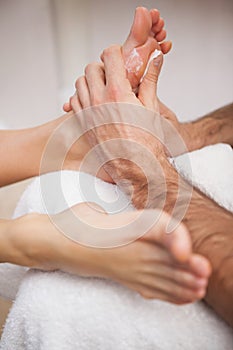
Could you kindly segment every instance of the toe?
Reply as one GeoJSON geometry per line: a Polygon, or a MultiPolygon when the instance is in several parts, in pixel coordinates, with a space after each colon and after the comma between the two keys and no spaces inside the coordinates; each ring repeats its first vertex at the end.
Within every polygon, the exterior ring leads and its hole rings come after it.
{"type": "Polygon", "coordinates": [[[165,41],[167,42],[160,43],[160,47],[162,52],[164,53],[162,54],[166,54],[171,50],[172,46],[172,42],[170,41],[165,41]]]}
{"type": "Polygon", "coordinates": [[[167,34],[165,29],[162,29],[159,33],[155,35],[155,37],[158,42],[163,42],[161,41],[165,40],[167,34]]]}
{"type": "Polygon", "coordinates": [[[187,229],[183,224],[179,224],[177,228],[175,230],[168,234],[166,234],[167,238],[168,246],[173,257],[177,262],[183,263],[187,262],[190,258],[192,251],[192,245],[190,235],[187,229]]]}
{"type": "Polygon", "coordinates": [[[173,267],[173,273],[171,276],[171,277],[174,281],[175,282],[180,285],[190,289],[197,290],[204,289],[207,285],[207,279],[205,278],[199,278],[191,273],[192,272],[185,271],[178,269],[174,269],[173,267]]]}
{"type": "Polygon", "coordinates": [[[208,260],[204,257],[200,255],[194,254],[193,254],[191,258],[189,263],[190,267],[194,274],[195,274],[200,277],[207,278],[210,276],[211,272],[211,266],[208,260]]]}
{"type": "Polygon", "coordinates": [[[164,18],[160,18],[158,22],[152,26],[152,30],[155,35],[162,31],[163,28],[165,23],[163,19],[164,18]]]}
{"type": "Polygon", "coordinates": [[[70,102],[66,102],[63,106],[63,110],[66,112],[67,112],[71,111],[71,107],[70,102]]]}
{"type": "Polygon", "coordinates": [[[131,28],[130,33],[126,41],[123,45],[123,51],[125,52],[129,52],[134,48],[138,46],[143,45],[147,40],[151,30],[152,22],[151,17],[149,12],[146,8],[140,7],[138,7],[135,12],[134,20],[131,28]]]}
{"type": "Polygon", "coordinates": [[[157,9],[154,9],[150,10],[150,13],[152,22],[152,26],[156,25],[158,22],[160,18],[160,13],[157,9]]]}

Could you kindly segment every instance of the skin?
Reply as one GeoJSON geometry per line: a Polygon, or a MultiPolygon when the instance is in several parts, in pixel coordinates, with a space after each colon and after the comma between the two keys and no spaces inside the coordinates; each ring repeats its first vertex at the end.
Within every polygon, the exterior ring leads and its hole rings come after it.
{"type": "MultiPolygon", "coordinates": [[[[208,198],[198,190],[194,190],[191,196],[191,200],[188,209],[184,215],[183,220],[190,232],[193,244],[194,252],[202,254],[208,258],[211,263],[213,271],[209,283],[205,299],[211,307],[233,327],[233,287],[232,282],[233,260],[233,244],[232,235],[233,215],[208,198]]],[[[162,63],[162,55],[150,64],[148,72],[139,87],[138,96],[136,97],[127,78],[121,49],[118,45],[105,50],[102,56],[104,66],[96,64],[89,65],[86,70],[86,84],[81,80],[79,84],[78,97],[75,106],[81,109],[112,102],[126,102],[140,106],[144,106],[157,112],[161,110],[163,116],[169,118],[176,128],[181,128],[175,116],[157,99],[156,92],[158,78],[162,63]],[[84,90],[80,95],[80,89],[84,90]]],[[[148,147],[157,159],[164,171],[167,189],[164,210],[171,214],[176,201],[178,190],[185,196],[190,189],[188,184],[183,180],[178,185],[178,174],[168,161],[164,147],[156,137],[151,136],[142,129],[135,129],[131,130],[132,126],[120,124],[109,124],[93,129],[95,144],[116,138],[129,139],[148,147]]],[[[156,208],[160,195],[160,177],[156,175],[156,169],[149,178],[145,178],[144,174],[123,159],[113,159],[106,162],[105,169],[117,184],[126,179],[134,186],[127,189],[127,184],[124,188],[127,193],[132,195],[132,199],[136,208],[156,208]],[[148,199],[147,185],[152,183],[152,193],[148,199]]],[[[195,149],[204,145],[221,141],[228,142],[232,145],[233,111],[232,104],[193,123],[193,137],[197,133],[198,127],[205,126],[201,134],[194,143],[189,145],[189,149],[195,149]]],[[[130,149],[121,144],[124,158],[130,159],[130,149]]],[[[150,174],[150,158],[145,163],[149,168],[143,169],[146,174],[150,174]]],[[[102,151],[110,152],[102,146],[102,151]]]]}
{"type": "MultiPolygon", "coordinates": [[[[93,275],[111,278],[137,291],[146,298],[158,298],[176,303],[182,303],[199,299],[205,292],[205,287],[210,272],[210,268],[207,260],[200,256],[192,254],[190,260],[190,241],[186,230],[182,225],[178,228],[179,234],[175,232],[171,237],[178,235],[178,239],[174,239],[168,244],[164,244],[163,232],[167,222],[167,217],[155,228],[141,239],[127,246],[116,249],[101,251],[80,246],[65,238],[56,231],[47,217],[42,215],[31,214],[14,221],[2,221],[0,235],[2,250],[2,260],[43,269],[61,269],[83,275],[93,275]],[[166,265],[171,264],[171,270],[162,269],[162,265],[166,265]],[[98,257],[100,262],[96,267],[96,257],[98,257]],[[168,261],[164,257],[164,250],[168,256],[168,261]],[[167,281],[172,279],[172,288],[167,281]],[[31,235],[32,227],[34,232],[33,238],[31,235]],[[161,278],[157,276],[163,271],[161,278]],[[126,270],[130,272],[121,274],[126,270]],[[45,236],[44,232],[50,233],[45,236]],[[158,255],[160,259],[155,259],[158,255]],[[163,251],[158,250],[162,247],[163,251]]],[[[22,167],[23,171],[13,179],[17,179],[38,174],[40,160],[45,144],[53,131],[70,116],[65,116],[56,121],[34,129],[22,131],[12,136],[15,146],[22,151],[22,161],[27,153],[27,148],[30,144],[30,150],[35,151],[35,156],[32,160],[32,171],[29,162],[22,167]],[[34,130],[34,136],[39,135],[39,137],[29,137],[34,130]],[[20,140],[18,145],[15,139],[20,140]]],[[[78,163],[82,156],[83,149],[75,154],[75,146],[68,154],[64,167],[78,169],[78,163]]],[[[83,205],[75,208],[80,215],[90,215],[90,220],[103,221],[103,217],[96,218],[95,213],[90,214],[87,206],[83,205]]],[[[67,139],[61,132],[58,144],[60,148],[65,147],[67,139]]],[[[106,216],[104,219],[109,226],[114,227],[114,219],[106,216]]],[[[43,171],[56,170],[51,159],[51,166],[43,171]]],[[[123,224],[128,217],[116,218],[117,224],[121,219],[123,224]]],[[[11,150],[10,142],[7,147],[11,150]]]]}
{"type": "MultiPolygon", "coordinates": [[[[70,103],[63,105],[66,112],[70,111],[70,114],[65,115],[53,121],[37,127],[22,130],[0,131],[1,142],[0,155],[0,163],[2,161],[0,181],[0,186],[6,185],[43,173],[59,170],[63,167],[65,169],[78,169],[79,164],[84,155],[89,149],[84,138],[82,138],[69,149],[66,148],[66,143],[69,143],[69,138],[72,133],[72,128],[66,127],[66,125],[59,129],[59,134],[55,141],[54,147],[56,150],[56,156],[61,159],[63,152],[68,152],[63,164],[59,163],[59,167],[53,160],[54,154],[51,155],[46,168],[40,170],[40,163],[45,146],[52,134],[73,114],[70,103]],[[6,157],[5,151],[7,148],[8,157],[6,157]],[[20,150],[16,154],[15,149],[20,150]]],[[[160,48],[165,55],[171,50],[171,42],[167,41],[163,41],[166,37],[166,32],[164,29],[164,21],[160,16],[159,10],[154,9],[149,11],[145,8],[141,7],[136,9],[133,23],[129,34],[125,42],[122,47],[125,62],[134,48],[137,48],[142,56],[143,61],[143,65],[140,71],[136,74],[130,74],[128,77],[133,87],[137,86],[142,76],[147,64],[148,58],[155,48],[160,48]],[[161,41],[158,43],[156,38],[161,41]]],[[[112,181],[108,174],[103,169],[100,175],[105,181],[112,181]]]]}
{"type": "MultiPolygon", "coordinates": [[[[171,41],[165,41],[167,33],[164,28],[164,20],[160,16],[160,12],[156,9],[149,10],[142,7],[138,7],[135,12],[134,20],[128,36],[125,42],[122,46],[123,61],[126,62],[132,53],[132,51],[136,48],[140,56],[142,61],[142,65],[139,71],[135,73],[127,73],[127,77],[130,82],[132,89],[136,89],[142,77],[144,72],[147,65],[148,60],[151,54],[155,49],[159,49],[164,54],[169,53],[172,47],[171,41]]],[[[72,97],[69,102],[64,104],[63,108],[66,113],[72,111],[71,102],[72,97]]],[[[75,87],[78,89],[78,86],[75,87]]],[[[75,100],[72,101],[75,103],[75,100]]]]}
{"type": "MultiPolygon", "coordinates": [[[[189,235],[184,225],[180,224],[169,237],[163,233],[170,217],[164,213],[159,222],[146,233],[143,237],[132,243],[122,247],[109,249],[96,249],[82,246],[64,237],[54,226],[47,215],[29,214],[14,220],[0,220],[0,262],[7,262],[47,270],[54,270],[59,269],[85,276],[97,276],[112,279],[136,291],[146,298],[157,298],[179,304],[195,301],[203,297],[205,293],[210,270],[209,262],[204,258],[191,252],[191,243],[189,235]]],[[[38,127],[23,130],[1,131],[0,161],[2,162],[0,181],[1,185],[4,185],[46,172],[60,170],[54,159],[60,159],[63,163],[62,154],[68,153],[63,165],[63,169],[78,169],[80,161],[89,147],[84,136],[81,140],[77,141],[71,149],[66,149],[73,131],[72,127],[60,127],[70,118],[69,114],[54,121],[38,127]],[[41,170],[40,165],[45,146],[55,130],[59,130],[54,141],[54,148],[52,153],[48,155],[47,167],[41,170]]],[[[158,45],[156,39],[163,40],[166,34],[163,30],[163,22],[160,18],[158,11],[149,12],[144,9],[138,9],[136,15],[135,20],[131,33],[126,42],[124,50],[126,59],[136,44],[141,53],[147,60],[152,49],[151,43],[158,45]],[[139,21],[146,30],[146,34],[141,42],[138,42],[136,27],[139,21]],[[145,20],[151,25],[150,32],[146,26],[145,20]]],[[[93,224],[104,223],[109,229],[113,229],[120,224],[125,225],[139,214],[135,212],[110,216],[100,212],[93,211],[85,204],[74,206],[73,210],[82,218],[86,218],[93,224]]],[[[170,43],[162,43],[161,50],[165,53],[169,51],[170,43]]],[[[130,78],[140,80],[142,72],[130,78]]],[[[103,169],[103,178],[110,177],[103,169]]]]}
{"type": "MultiPolygon", "coordinates": [[[[177,304],[187,303],[203,297],[208,279],[202,276],[209,276],[209,264],[200,256],[191,254],[191,243],[189,235],[186,229],[182,224],[169,236],[163,234],[170,216],[164,213],[157,225],[150,230],[145,236],[130,244],[118,248],[106,249],[95,249],[75,244],[59,233],[47,217],[34,214],[28,215],[15,221],[14,225],[7,230],[8,238],[3,247],[7,248],[6,243],[13,245],[11,262],[48,270],[60,269],[83,276],[96,276],[112,279],[138,292],[145,298],[157,298],[177,304]],[[41,255],[42,250],[47,258],[41,255]]],[[[104,223],[109,229],[126,224],[135,217],[138,213],[133,212],[112,217],[92,211],[85,203],[74,208],[77,215],[96,225],[104,223]]],[[[5,261],[3,252],[1,260],[5,261]]]]}

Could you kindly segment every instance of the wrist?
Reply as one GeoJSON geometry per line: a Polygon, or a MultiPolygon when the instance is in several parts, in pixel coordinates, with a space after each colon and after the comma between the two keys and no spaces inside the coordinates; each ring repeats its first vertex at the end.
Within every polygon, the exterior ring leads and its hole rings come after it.
{"type": "Polygon", "coordinates": [[[58,171],[62,169],[76,170],[79,169],[81,163],[85,155],[89,152],[90,148],[86,135],[82,133],[77,116],[72,112],[72,111],[55,120],[46,124],[41,127],[44,134],[45,144],[44,151],[46,151],[46,160],[44,156],[42,167],[42,173],[54,171],[58,171]]]}
{"type": "Polygon", "coordinates": [[[179,186],[179,176],[176,170],[170,163],[165,155],[161,153],[156,159],[155,163],[145,160],[144,166],[143,170],[135,164],[130,164],[128,160],[120,159],[116,160],[111,170],[111,174],[115,168],[114,175],[115,175],[114,180],[122,190],[125,193],[130,197],[136,209],[155,208],[161,207],[165,205],[166,208],[171,207],[175,201],[179,186]]]}
{"type": "Polygon", "coordinates": [[[62,169],[64,164],[67,160],[67,156],[69,149],[73,144],[72,140],[72,136],[76,129],[71,127],[69,121],[74,113],[70,112],[56,119],[42,125],[33,128],[34,133],[35,132],[39,145],[38,149],[40,149],[40,159],[39,164],[40,168],[37,173],[42,174],[55,171],[58,171],[62,169]]]}
{"type": "Polygon", "coordinates": [[[181,135],[187,147],[188,152],[192,152],[193,151],[201,148],[204,147],[204,141],[202,133],[202,130],[200,130],[199,125],[198,123],[194,122],[189,122],[185,123],[182,123],[180,126],[181,131],[181,135]]]}
{"type": "Polygon", "coordinates": [[[216,111],[212,112],[205,116],[197,120],[187,123],[181,124],[181,132],[184,139],[188,147],[188,150],[191,151],[210,145],[218,143],[227,143],[233,146],[233,104],[226,106],[221,108],[216,111]]]}

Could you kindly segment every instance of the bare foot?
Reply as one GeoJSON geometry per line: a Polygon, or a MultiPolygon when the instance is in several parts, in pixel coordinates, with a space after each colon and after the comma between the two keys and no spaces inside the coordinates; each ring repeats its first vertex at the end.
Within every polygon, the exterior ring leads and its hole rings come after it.
{"type": "Polygon", "coordinates": [[[156,49],[161,50],[165,54],[169,52],[171,48],[171,42],[165,42],[160,44],[166,37],[166,32],[164,29],[164,20],[160,16],[159,11],[155,9],[150,11],[142,7],[138,7],[135,12],[134,20],[128,37],[122,47],[123,56],[128,74],[128,78],[130,82],[133,89],[137,88],[143,75],[148,62],[150,56],[152,52],[156,49]]]}
{"type": "MultiPolygon", "coordinates": [[[[128,74],[128,78],[133,89],[137,88],[143,75],[151,53],[156,49],[162,50],[163,54],[168,53],[171,49],[172,44],[169,41],[163,42],[166,37],[166,32],[164,29],[164,20],[161,18],[158,10],[154,9],[150,11],[142,7],[138,7],[135,12],[134,20],[128,37],[122,47],[122,51],[128,74]]],[[[72,110],[70,101],[64,104],[63,108],[65,112],[69,112],[72,110]]]]}
{"type": "MultiPolygon", "coordinates": [[[[211,270],[208,260],[202,256],[192,253],[192,245],[190,236],[185,226],[181,224],[172,232],[167,234],[166,229],[170,219],[168,214],[162,213],[161,217],[145,235],[129,244],[115,248],[101,249],[97,248],[92,251],[93,256],[89,262],[91,266],[93,258],[93,270],[88,270],[90,275],[96,275],[112,279],[136,291],[146,298],[153,299],[158,299],[177,304],[183,304],[193,302],[204,297],[211,270]]],[[[105,228],[107,235],[111,234],[111,230],[121,229],[127,225],[131,231],[130,223],[135,222],[140,214],[140,211],[123,213],[114,215],[108,215],[102,212],[97,208],[90,207],[85,202],[72,208],[77,215],[92,226],[105,228]]],[[[147,210],[152,219],[157,215],[156,210],[147,210]]]]}

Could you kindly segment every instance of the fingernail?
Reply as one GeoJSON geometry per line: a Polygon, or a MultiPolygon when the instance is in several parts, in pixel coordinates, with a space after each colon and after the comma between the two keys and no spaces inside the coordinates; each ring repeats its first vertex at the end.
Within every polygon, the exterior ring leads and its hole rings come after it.
{"type": "Polygon", "coordinates": [[[153,64],[157,66],[159,66],[161,62],[162,58],[162,52],[160,50],[156,49],[152,54],[150,57],[150,61],[153,60],[153,64]]]}
{"type": "Polygon", "coordinates": [[[154,65],[158,67],[158,65],[159,67],[162,61],[162,55],[160,54],[155,58],[153,60],[154,65]]]}

